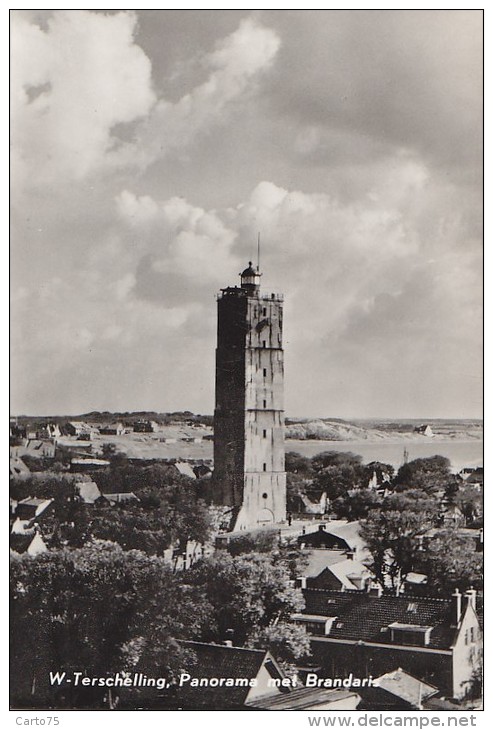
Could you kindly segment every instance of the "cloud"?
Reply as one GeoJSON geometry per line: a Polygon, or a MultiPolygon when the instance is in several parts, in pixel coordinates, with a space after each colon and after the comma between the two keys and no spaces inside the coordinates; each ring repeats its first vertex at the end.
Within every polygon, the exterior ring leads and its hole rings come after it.
{"type": "Polygon", "coordinates": [[[12,79],[12,131],[14,188],[83,179],[93,173],[129,166],[145,167],[174,149],[185,145],[211,124],[224,123],[228,105],[245,94],[258,72],[269,67],[281,43],[275,33],[250,19],[243,20],[235,32],[218,42],[216,48],[201,60],[208,73],[207,79],[174,103],[168,101],[153,87],[151,62],[135,41],[138,17],[131,10],[109,15],[82,10],[56,12],[48,19],[46,31],[20,11],[13,14],[12,45],[15,61],[12,79]],[[117,132],[122,126],[131,125],[130,141],[124,141],[117,132]]]}
{"type": "Polygon", "coordinates": [[[256,254],[257,231],[261,232],[263,289],[285,292],[286,396],[288,412],[303,415],[448,415],[481,412],[481,200],[475,189],[478,89],[476,16],[419,12],[419,17],[358,11],[236,14],[223,23],[220,38],[214,13],[207,14],[207,34],[195,26],[192,35],[180,30],[183,16],[160,13],[68,11],[40,14],[13,12],[13,162],[12,321],[13,404],[16,410],[74,412],[96,408],[188,408],[211,413],[213,402],[216,291],[238,283],[238,273],[256,254]]]}
{"type": "Polygon", "coordinates": [[[21,12],[13,14],[12,41],[14,59],[12,83],[12,140],[15,154],[13,170],[26,184],[38,183],[82,178],[99,166],[113,144],[111,130],[116,124],[131,122],[148,114],[156,99],[152,86],[150,61],[134,42],[136,15],[131,12],[104,15],[81,11],[58,11],[48,21],[46,31],[28,21],[21,12]]]}
{"type": "Polygon", "coordinates": [[[267,69],[271,64],[280,46],[280,40],[274,31],[261,25],[251,18],[242,20],[237,30],[217,44],[216,49],[203,58],[203,66],[211,71],[206,80],[174,103],[161,98],[146,121],[135,130],[135,142],[121,145],[115,153],[115,157],[119,164],[137,164],[144,167],[175,148],[185,146],[198,134],[208,129],[209,125],[226,124],[228,106],[246,93],[258,73],[267,69]]]}

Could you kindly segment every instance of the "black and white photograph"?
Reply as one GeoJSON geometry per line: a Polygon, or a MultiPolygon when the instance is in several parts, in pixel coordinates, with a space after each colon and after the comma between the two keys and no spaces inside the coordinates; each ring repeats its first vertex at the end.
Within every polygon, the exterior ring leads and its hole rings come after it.
{"type": "Polygon", "coordinates": [[[10,11],[10,406],[9,418],[10,706],[18,718],[74,712],[183,711],[298,711],[317,727],[321,716],[366,726],[375,714],[426,712],[429,724],[475,724],[483,705],[483,457],[483,9],[202,9],[18,9],[10,11]]]}

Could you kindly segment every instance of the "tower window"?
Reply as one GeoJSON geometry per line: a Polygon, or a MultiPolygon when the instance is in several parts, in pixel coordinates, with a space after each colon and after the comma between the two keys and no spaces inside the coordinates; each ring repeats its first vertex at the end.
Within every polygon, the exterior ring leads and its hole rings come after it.
{"type": "Polygon", "coordinates": [[[262,495],[263,500],[264,499],[267,499],[268,498],[268,494],[264,492],[262,495]]]}
{"type": "Polygon", "coordinates": [[[266,348],[266,340],[263,340],[262,343],[262,347],[265,348],[266,348]]]}
{"type": "Polygon", "coordinates": [[[265,308],[263,308],[262,313],[263,316],[266,316],[267,314],[267,309],[265,308]]]}
{"type": "Polygon", "coordinates": [[[267,375],[267,368],[263,368],[263,377],[265,378],[267,375]]]}
{"type": "Polygon", "coordinates": [[[266,438],[267,436],[267,430],[265,429],[263,429],[263,438],[266,438]]]}
{"type": "Polygon", "coordinates": [[[267,406],[267,402],[264,398],[263,403],[263,408],[265,409],[267,406]]]}
{"type": "Polygon", "coordinates": [[[267,464],[265,463],[263,463],[263,471],[265,472],[267,469],[267,464]]]}

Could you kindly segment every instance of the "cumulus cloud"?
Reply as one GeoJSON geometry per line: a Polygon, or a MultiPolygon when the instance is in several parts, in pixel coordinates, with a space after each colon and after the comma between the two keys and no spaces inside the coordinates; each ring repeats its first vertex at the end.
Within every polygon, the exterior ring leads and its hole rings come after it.
{"type": "Polygon", "coordinates": [[[113,143],[111,131],[117,123],[127,123],[146,116],[156,99],[152,86],[150,61],[134,42],[136,15],[131,12],[103,15],[81,10],[56,12],[49,20],[45,31],[30,21],[21,13],[14,13],[12,27],[13,70],[12,81],[12,141],[15,154],[13,168],[16,175],[31,179],[33,173],[38,184],[56,179],[80,179],[99,166],[113,143]]]}
{"type": "Polygon", "coordinates": [[[168,101],[153,87],[151,62],[135,41],[137,15],[130,10],[110,15],[81,11],[58,11],[49,18],[46,31],[21,12],[13,13],[12,44],[14,59],[12,81],[12,138],[15,186],[60,182],[81,179],[91,173],[129,165],[145,167],[175,148],[186,144],[209,125],[221,122],[229,104],[246,92],[257,73],[270,65],[281,43],[274,32],[251,19],[243,20],[236,31],[218,43],[216,48],[201,60],[209,75],[206,80],[174,103],[168,101]],[[130,142],[123,141],[114,130],[134,122],[130,142]]]}
{"type": "Polygon", "coordinates": [[[211,413],[213,402],[216,291],[238,283],[238,272],[255,256],[257,232],[261,231],[263,289],[285,292],[286,398],[288,412],[303,415],[451,415],[479,413],[481,400],[481,201],[475,190],[475,152],[464,142],[478,134],[476,16],[447,15],[444,24],[420,10],[420,21],[398,22],[393,13],[267,13],[239,15],[237,28],[218,37],[213,13],[205,15],[209,33],[183,37],[183,49],[174,67],[166,50],[167,13],[56,11],[43,17],[16,10],[12,27],[13,193],[12,321],[13,405],[21,411],[72,412],[91,409],[188,408],[211,413]],[[180,72],[189,57],[186,82],[180,85],[180,72]],[[173,95],[166,93],[166,74],[173,78],[173,95]],[[150,20],[159,26],[150,41],[150,20]]]}

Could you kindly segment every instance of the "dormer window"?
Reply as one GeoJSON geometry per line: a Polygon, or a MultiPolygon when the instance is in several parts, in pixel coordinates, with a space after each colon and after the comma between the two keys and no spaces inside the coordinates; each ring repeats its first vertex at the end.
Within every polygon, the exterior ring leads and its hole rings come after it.
{"type": "Polygon", "coordinates": [[[388,626],[390,633],[392,643],[405,645],[428,646],[430,639],[430,635],[433,627],[429,626],[423,626],[394,622],[388,626]]]}
{"type": "Polygon", "coordinates": [[[329,635],[333,624],[337,617],[330,617],[312,614],[293,614],[291,617],[295,622],[300,623],[305,626],[305,627],[309,633],[317,635],[329,635]]]}

